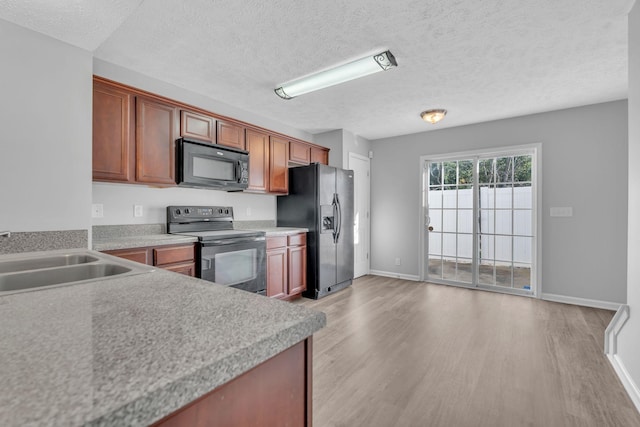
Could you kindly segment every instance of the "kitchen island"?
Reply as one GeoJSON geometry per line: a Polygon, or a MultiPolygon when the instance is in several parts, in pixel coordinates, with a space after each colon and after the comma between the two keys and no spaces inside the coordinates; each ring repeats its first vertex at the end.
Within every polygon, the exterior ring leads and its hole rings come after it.
{"type": "Polygon", "coordinates": [[[269,369],[273,362],[294,349],[305,358],[303,362],[295,365],[304,370],[294,374],[302,377],[305,420],[310,420],[310,397],[311,335],[325,325],[325,315],[306,308],[157,269],[150,273],[0,296],[0,419],[1,426],[80,425],[123,426],[143,426],[164,420],[189,404],[188,409],[207,400],[205,396],[251,374],[269,369]]]}

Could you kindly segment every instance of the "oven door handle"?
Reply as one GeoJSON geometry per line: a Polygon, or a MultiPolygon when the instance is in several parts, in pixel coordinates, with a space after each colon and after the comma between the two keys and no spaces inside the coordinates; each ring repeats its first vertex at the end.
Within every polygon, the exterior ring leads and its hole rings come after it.
{"type": "Polygon", "coordinates": [[[263,236],[259,237],[239,238],[214,240],[202,242],[201,245],[204,247],[219,246],[228,245],[246,242],[253,242],[264,241],[267,239],[263,236]]]}

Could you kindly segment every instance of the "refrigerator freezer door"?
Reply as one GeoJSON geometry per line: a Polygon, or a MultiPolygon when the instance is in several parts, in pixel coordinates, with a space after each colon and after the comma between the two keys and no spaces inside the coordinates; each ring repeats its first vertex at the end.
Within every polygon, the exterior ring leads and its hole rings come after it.
{"type": "Polygon", "coordinates": [[[336,172],[336,192],[339,201],[340,217],[339,223],[338,238],[336,246],[336,284],[352,280],[354,272],[354,247],[353,243],[354,239],[354,175],[353,171],[338,169],[336,172]]]}

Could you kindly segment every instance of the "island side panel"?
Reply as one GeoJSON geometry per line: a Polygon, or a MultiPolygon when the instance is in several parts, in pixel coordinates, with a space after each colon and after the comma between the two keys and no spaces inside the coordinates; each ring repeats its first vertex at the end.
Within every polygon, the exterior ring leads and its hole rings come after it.
{"type": "Polygon", "coordinates": [[[201,427],[217,425],[224,426],[257,426],[264,427],[273,426],[312,427],[312,337],[307,338],[231,381],[219,387],[154,424],[153,427],[201,427]]]}

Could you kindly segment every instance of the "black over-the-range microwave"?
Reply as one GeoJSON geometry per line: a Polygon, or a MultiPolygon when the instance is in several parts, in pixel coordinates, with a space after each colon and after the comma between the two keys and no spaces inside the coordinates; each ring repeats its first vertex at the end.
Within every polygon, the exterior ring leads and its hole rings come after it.
{"type": "Polygon", "coordinates": [[[249,175],[248,165],[249,152],[229,147],[182,138],[176,141],[176,183],[181,186],[217,189],[228,191],[241,191],[247,188],[249,175]]]}

